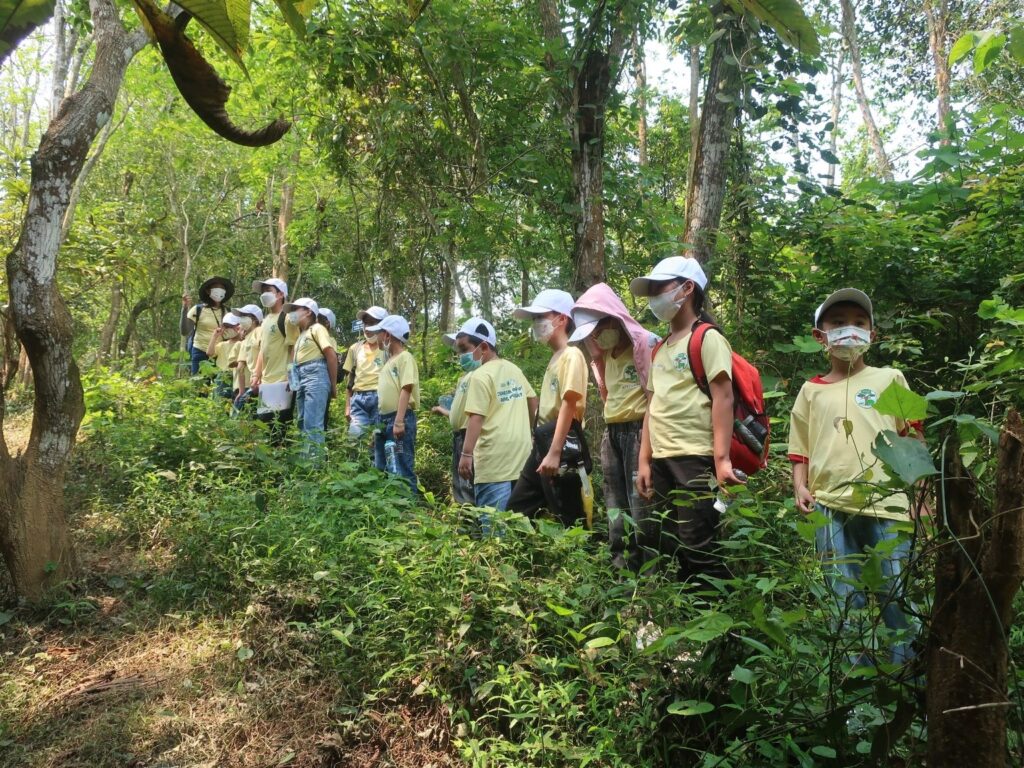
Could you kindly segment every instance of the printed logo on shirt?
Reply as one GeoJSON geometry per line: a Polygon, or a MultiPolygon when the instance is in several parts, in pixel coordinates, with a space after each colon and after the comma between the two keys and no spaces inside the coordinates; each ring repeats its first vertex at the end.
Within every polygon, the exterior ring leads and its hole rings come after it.
{"type": "Polygon", "coordinates": [[[458,388],[458,393],[465,393],[468,389],[469,383],[468,378],[459,383],[458,388]]]}
{"type": "Polygon", "coordinates": [[[517,400],[521,400],[525,395],[524,387],[514,379],[509,379],[499,384],[497,390],[497,395],[500,403],[505,403],[517,400]]]}
{"type": "Polygon", "coordinates": [[[686,352],[682,352],[675,355],[673,359],[676,371],[682,371],[688,367],[688,355],[686,352]]]}
{"type": "Polygon", "coordinates": [[[858,391],[855,395],[855,401],[858,406],[865,409],[868,409],[874,406],[878,399],[878,394],[872,388],[865,388],[858,391]]]}
{"type": "Polygon", "coordinates": [[[553,393],[557,394],[559,390],[559,381],[557,376],[552,376],[550,383],[549,388],[553,393]]]}
{"type": "Polygon", "coordinates": [[[398,367],[396,366],[392,366],[390,370],[391,375],[397,380],[398,378],[399,380],[399,374],[398,367]]]}
{"type": "Polygon", "coordinates": [[[623,368],[622,377],[623,381],[632,384],[639,384],[639,379],[637,370],[634,364],[628,364],[623,368]]]}

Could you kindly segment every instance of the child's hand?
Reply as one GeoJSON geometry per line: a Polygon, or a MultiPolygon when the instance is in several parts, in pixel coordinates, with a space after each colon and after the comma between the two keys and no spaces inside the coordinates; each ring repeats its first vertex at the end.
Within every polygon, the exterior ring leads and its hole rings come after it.
{"type": "Polygon", "coordinates": [[[730,486],[745,485],[746,481],[745,476],[742,480],[737,476],[730,460],[716,462],[716,477],[719,488],[725,490],[730,486]]]}
{"type": "Polygon", "coordinates": [[[458,474],[463,478],[467,480],[472,479],[473,469],[473,459],[469,456],[461,455],[458,467],[458,474]]]}
{"type": "Polygon", "coordinates": [[[396,441],[400,441],[404,438],[405,432],[405,428],[404,421],[400,421],[396,420],[393,425],[392,430],[393,436],[396,441]]]}
{"type": "Polygon", "coordinates": [[[561,452],[549,451],[537,469],[539,475],[553,478],[557,476],[560,468],[561,452]]]}
{"type": "Polygon", "coordinates": [[[795,488],[795,501],[797,509],[800,513],[805,515],[809,514],[814,510],[816,502],[813,496],[806,487],[795,488]]]}
{"type": "Polygon", "coordinates": [[[646,500],[650,500],[653,496],[653,488],[651,467],[649,463],[641,462],[638,467],[636,478],[636,489],[639,495],[646,500]]]}

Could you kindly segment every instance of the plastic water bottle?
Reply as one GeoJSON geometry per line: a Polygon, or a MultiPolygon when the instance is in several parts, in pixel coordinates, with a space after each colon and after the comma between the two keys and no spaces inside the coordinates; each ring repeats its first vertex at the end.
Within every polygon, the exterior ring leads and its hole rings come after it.
{"type": "MultiPolygon", "coordinates": [[[[720,488],[717,495],[713,507],[720,514],[724,514],[728,508],[728,503],[723,496],[720,488]]],[[[736,478],[743,482],[746,482],[748,478],[746,474],[742,470],[734,469],[734,474],[736,478]]]]}
{"type": "Polygon", "coordinates": [[[385,442],[384,448],[385,456],[385,463],[387,472],[394,475],[398,474],[396,442],[392,439],[390,439],[385,442]]]}
{"type": "Polygon", "coordinates": [[[594,494],[592,484],[585,467],[581,465],[578,470],[581,483],[581,498],[583,510],[585,515],[586,527],[590,531],[592,528],[593,522],[594,494]]]}

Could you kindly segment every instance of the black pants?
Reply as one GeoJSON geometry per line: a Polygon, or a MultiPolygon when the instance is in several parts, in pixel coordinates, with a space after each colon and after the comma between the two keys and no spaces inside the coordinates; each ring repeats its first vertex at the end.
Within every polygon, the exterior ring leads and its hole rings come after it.
{"type": "Polygon", "coordinates": [[[286,409],[278,411],[274,411],[258,414],[257,418],[270,426],[271,444],[276,447],[280,447],[284,443],[288,426],[293,419],[293,414],[294,406],[291,406],[286,409]]]}
{"type": "Polygon", "coordinates": [[[720,514],[714,509],[715,492],[712,488],[714,473],[714,459],[706,456],[681,456],[652,460],[654,498],[651,506],[638,526],[638,539],[647,559],[660,556],[678,561],[679,580],[703,581],[703,575],[723,579],[731,577],[719,549],[720,514]]]}
{"type": "Polygon", "coordinates": [[[532,451],[512,491],[508,504],[508,510],[519,512],[532,519],[543,509],[558,517],[566,527],[572,526],[575,522],[584,518],[581,493],[581,482],[579,476],[574,473],[552,478],[542,477],[537,470],[541,462],[536,456],[536,451],[532,451]]]}

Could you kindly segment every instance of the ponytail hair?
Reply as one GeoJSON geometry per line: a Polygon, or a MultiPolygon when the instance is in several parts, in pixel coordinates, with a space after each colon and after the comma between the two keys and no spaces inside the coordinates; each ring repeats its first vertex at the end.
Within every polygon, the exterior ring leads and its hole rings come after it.
{"type": "Polygon", "coordinates": [[[700,321],[706,323],[717,325],[717,322],[713,315],[704,307],[705,301],[705,291],[698,285],[694,281],[693,298],[693,305],[694,311],[700,321]]]}

